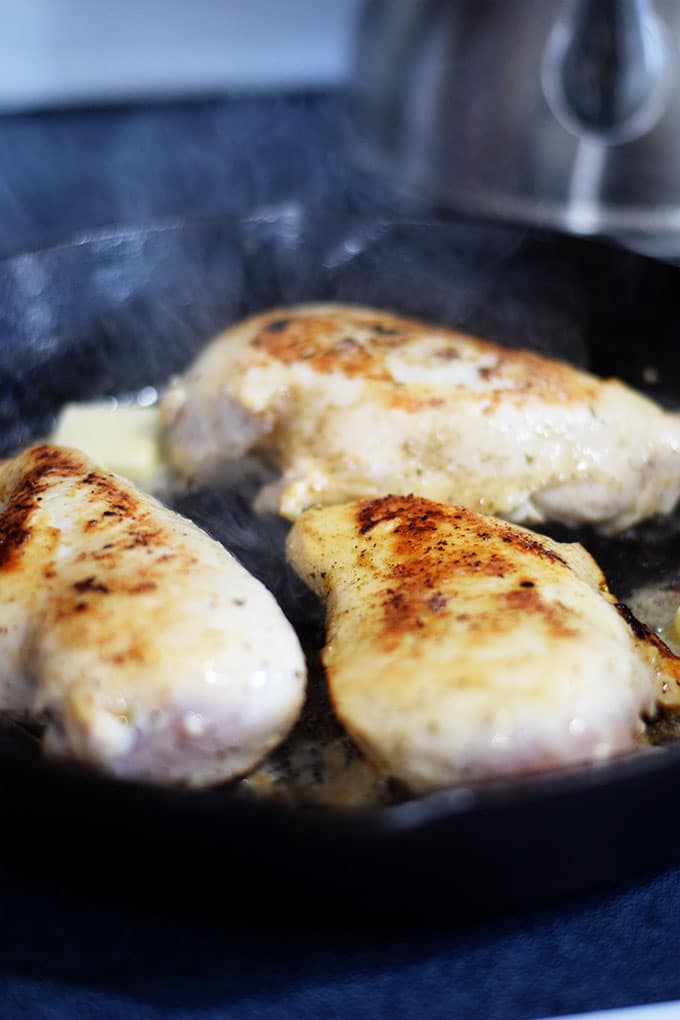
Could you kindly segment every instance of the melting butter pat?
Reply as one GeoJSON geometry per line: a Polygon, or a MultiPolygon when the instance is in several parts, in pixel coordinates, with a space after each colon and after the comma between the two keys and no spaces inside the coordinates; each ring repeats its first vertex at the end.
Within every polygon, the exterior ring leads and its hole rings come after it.
{"type": "Polygon", "coordinates": [[[78,449],[89,457],[101,468],[117,473],[146,488],[152,487],[161,474],[160,429],[158,411],[156,406],[120,405],[103,401],[99,402],[67,404],[62,410],[50,440],[54,444],[78,449]]]}

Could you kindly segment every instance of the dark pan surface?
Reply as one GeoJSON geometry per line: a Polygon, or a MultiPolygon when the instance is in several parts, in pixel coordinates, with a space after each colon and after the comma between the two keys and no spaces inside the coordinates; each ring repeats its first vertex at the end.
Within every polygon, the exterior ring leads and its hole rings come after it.
{"type": "MultiPolygon", "coordinates": [[[[669,406],[680,404],[680,360],[677,341],[680,270],[612,247],[514,230],[467,225],[369,221],[288,207],[258,218],[184,223],[96,236],[0,262],[0,455],[47,431],[61,403],[162,385],[170,374],[183,368],[216,330],[257,309],[307,300],[333,300],[373,304],[462,328],[504,343],[529,347],[623,379],[669,406]]],[[[524,781],[457,790],[383,809],[347,814],[311,809],[291,810],[235,797],[229,789],[193,794],[118,784],[40,759],[34,743],[10,729],[0,732],[5,860],[107,886],[120,895],[148,896],[258,915],[273,909],[322,914],[330,923],[352,911],[377,920],[440,911],[451,917],[529,903],[625,878],[680,858],[680,818],[673,799],[680,780],[680,743],[645,749],[622,761],[524,781]]],[[[323,632],[319,607],[287,571],[282,555],[283,521],[252,516],[246,485],[224,493],[198,492],[177,505],[219,538],[274,591],[307,645],[318,646],[323,632]]],[[[680,575],[680,520],[644,524],[613,542],[585,533],[552,533],[585,541],[621,597],[647,581],[675,583],[680,575]]]]}

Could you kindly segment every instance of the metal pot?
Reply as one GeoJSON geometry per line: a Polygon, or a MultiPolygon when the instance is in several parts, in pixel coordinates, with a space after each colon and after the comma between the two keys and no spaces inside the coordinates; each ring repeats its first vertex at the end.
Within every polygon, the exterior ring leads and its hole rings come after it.
{"type": "Polygon", "coordinates": [[[361,20],[351,108],[354,136],[360,160],[413,194],[460,211],[552,226],[580,234],[609,234],[643,245],[680,252],[680,94],[679,83],[680,3],[675,0],[377,0],[367,0],[361,20]]]}

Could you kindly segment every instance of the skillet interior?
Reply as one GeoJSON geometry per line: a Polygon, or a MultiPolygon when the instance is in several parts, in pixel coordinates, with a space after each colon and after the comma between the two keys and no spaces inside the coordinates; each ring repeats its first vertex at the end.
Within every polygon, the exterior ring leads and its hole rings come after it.
{"type": "MultiPolygon", "coordinates": [[[[46,431],[62,402],[160,385],[187,362],[214,331],[250,312],[280,304],[325,299],[373,304],[449,324],[503,343],[529,347],[623,379],[669,406],[680,404],[680,359],[677,355],[675,296],[680,270],[608,246],[511,229],[440,223],[389,223],[287,208],[260,218],[186,223],[96,236],[0,262],[0,453],[4,454],[46,431]]],[[[32,744],[9,729],[0,739],[0,759],[7,769],[5,858],[44,861],[44,846],[35,833],[56,828],[60,834],[51,862],[94,878],[103,862],[116,861],[116,876],[127,890],[162,893],[167,867],[191,867],[191,897],[207,884],[213,903],[221,890],[233,907],[236,900],[318,907],[314,884],[324,881],[324,910],[337,910],[367,895],[379,915],[425,907],[431,890],[455,903],[459,913],[516,904],[627,876],[639,868],[660,865],[678,854],[680,826],[668,804],[680,775],[680,744],[641,751],[625,761],[530,780],[455,791],[390,808],[346,815],[299,809],[293,812],[236,798],[229,789],[191,795],[116,784],[39,759],[32,744]],[[227,876],[235,870],[247,879],[235,889],[227,876]]],[[[321,644],[320,608],[289,572],[282,557],[283,521],[250,514],[247,487],[239,478],[221,491],[197,492],[177,504],[226,544],[273,591],[309,646],[321,644]]],[[[551,531],[556,537],[582,540],[593,553],[621,597],[648,581],[675,583],[680,576],[680,518],[643,525],[612,542],[585,532],[551,531]]]]}

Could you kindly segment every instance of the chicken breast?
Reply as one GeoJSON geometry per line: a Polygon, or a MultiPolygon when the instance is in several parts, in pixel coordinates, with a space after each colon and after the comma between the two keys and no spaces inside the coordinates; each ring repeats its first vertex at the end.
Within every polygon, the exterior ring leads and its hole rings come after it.
{"type": "Polygon", "coordinates": [[[284,737],[299,713],[304,694],[305,662],[296,637],[271,594],[217,542],[116,475],[102,472],[75,450],[45,445],[33,447],[0,465],[0,709],[44,724],[44,745],[49,752],[91,764],[119,777],[171,784],[208,785],[243,774],[284,737]]]}
{"type": "Polygon", "coordinates": [[[653,514],[669,512],[680,496],[680,416],[668,413],[615,379],[606,381],[536,354],[511,349],[373,309],[335,305],[312,305],[267,312],[229,329],[211,343],[185,375],[174,382],[161,404],[171,458],[180,475],[207,479],[222,471],[226,462],[252,448],[267,449],[282,471],[282,485],[259,502],[264,509],[274,500],[283,515],[295,520],[306,507],[407,491],[530,524],[550,519],[574,525],[588,521],[615,532],[653,514]]]}
{"type": "Polygon", "coordinates": [[[392,496],[309,511],[302,515],[289,534],[287,555],[296,571],[327,603],[327,641],[322,657],[336,714],[369,760],[419,793],[466,781],[520,775],[561,766],[605,759],[633,749],[643,729],[641,717],[652,712],[660,696],[670,705],[680,700],[680,662],[612,596],[596,563],[580,545],[558,543],[520,527],[464,509],[412,496],[392,496]]]}

